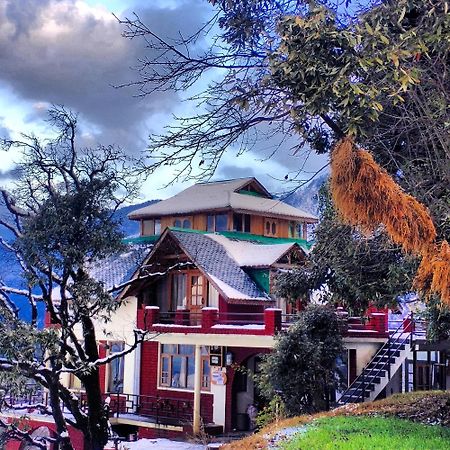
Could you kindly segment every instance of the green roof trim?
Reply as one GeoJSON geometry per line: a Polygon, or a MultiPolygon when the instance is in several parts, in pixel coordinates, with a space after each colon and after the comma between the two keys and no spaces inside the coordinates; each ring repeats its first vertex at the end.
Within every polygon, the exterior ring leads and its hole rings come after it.
{"type": "Polygon", "coordinates": [[[245,270],[252,279],[260,289],[262,289],[265,293],[269,294],[270,292],[270,283],[269,270],[267,269],[247,269],[245,270]]]}
{"type": "Polygon", "coordinates": [[[242,189],[242,190],[237,191],[237,193],[251,196],[258,197],[265,197],[264,195],[258,192],[252,191],[250,191],[242,189]]]}
{"type": "MultiPolygon", "coordinates": [[[[308,241],[298,238],[282,238],[261,236],[249,233],[230,231],[215,232],[230,239],[253,242],[264,245],[270,245],[290,243],[297,243],[302,248],[308,251],[310,250],[314,243],[313,241],[308,241]]],[[[160,235],[153,235],[151,236],[142,236],[130,238],[126,238],[122,241],[125,243],[139,244],[140,243],[152,243],[157,241],[160,235]]],[[[175,227],[169,227],[170,230],[175,231],[198,234],[212,234],[212,232],[175,227]]]]}
{"type": "Polygon", "coordinates": [[[160,235],[152,235],[150,236],[142,236],[125,238],[121,241],[125,244],[138,244],[143,243],[141,244],[149,243],[153,243],[157,241],[159,239],[160,235]]]}
{"type": "Polygon", "coordinates": [[[257,242],[264,245],[269,245],[289,243],[296,243],[300,246],[305,248],[309,251],[313,245],[314,241],[307,241],[303,239],[297,238],[286,238],[268,237],[247,233],[230,231],[218,232],[227,238],[248,241],[257,242]]]}

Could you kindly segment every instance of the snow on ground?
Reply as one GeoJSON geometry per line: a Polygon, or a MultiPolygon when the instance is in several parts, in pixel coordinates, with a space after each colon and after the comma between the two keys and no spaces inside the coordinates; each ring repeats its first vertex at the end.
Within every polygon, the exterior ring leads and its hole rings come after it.
{"type": "MultiPolygon", "coordinates": [[[[119,444],[118,450],[186,450],[206,450],[207,446],[200,444],[196,444],[185,442],[181,442],[169,440],[167,439],[159,438],[157,439],[141,439],[135,442],[124,442],[119,444]]],[[[110,443],[105,449],[115,449],[114,444],[110,443]]]]}

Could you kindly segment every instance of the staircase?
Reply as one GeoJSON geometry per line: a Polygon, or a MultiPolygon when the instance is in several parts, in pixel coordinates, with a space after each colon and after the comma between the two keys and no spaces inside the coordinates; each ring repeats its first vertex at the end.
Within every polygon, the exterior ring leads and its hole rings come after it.
{"type": "Polygon", "coordinates": [[[344,405],[350,403],[357,403],[374,400],[387,385],[392,377],[396,372],[405,360],[411,350],[413,335],[413,327],[412,318],[408,317],[402,321],[401,325],[394,331],[390,332],[387,342],[382,346],[373,358],[360,374],[343,394],[339,400],[337,405],[344,405]]]}

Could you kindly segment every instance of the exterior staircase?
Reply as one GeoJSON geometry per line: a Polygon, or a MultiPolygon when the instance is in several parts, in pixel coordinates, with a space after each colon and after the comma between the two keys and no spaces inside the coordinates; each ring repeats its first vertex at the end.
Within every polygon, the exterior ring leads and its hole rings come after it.
{"type": "Polygon", "coordinates": [[[390,331],[388,339],[384,345],[379,350],[373,358],[343,394],[338,401],[338,405],[344,405],[350,403],[357,403],[375,400],[405,360],[410,353],[413,337],[413,331],[414,325],[411,318],[409,317],[402,321],[401,325],[394,331],[390,331]]]}

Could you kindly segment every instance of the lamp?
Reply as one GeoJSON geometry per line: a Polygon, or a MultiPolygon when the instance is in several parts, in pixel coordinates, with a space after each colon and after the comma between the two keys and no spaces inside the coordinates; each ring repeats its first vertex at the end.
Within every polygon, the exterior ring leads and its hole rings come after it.
{"type": "Polygon", "coordinates": [[[232,352],[231,351],[227,351],[225,360],[226,366],[230,366],[232,365],[234,360],[234,356],[232,352]]]}

